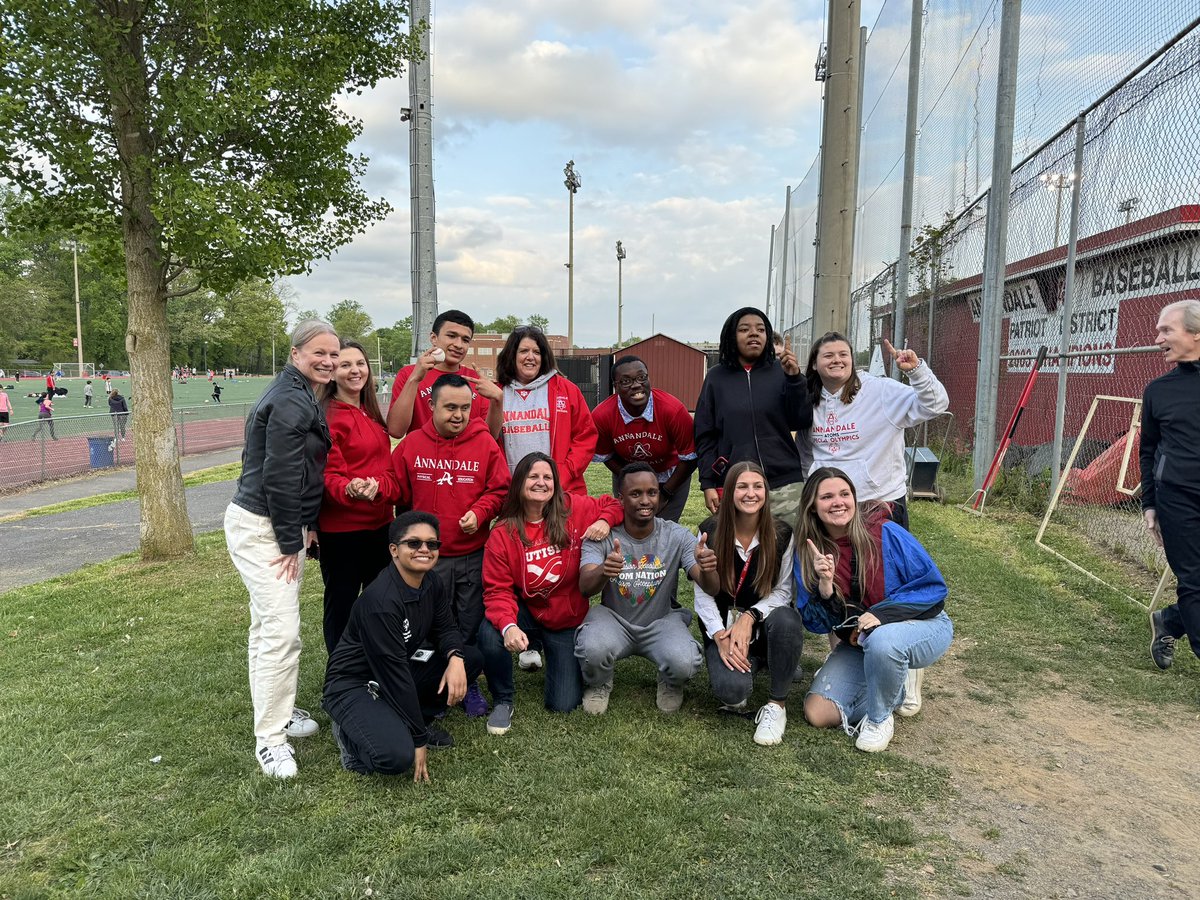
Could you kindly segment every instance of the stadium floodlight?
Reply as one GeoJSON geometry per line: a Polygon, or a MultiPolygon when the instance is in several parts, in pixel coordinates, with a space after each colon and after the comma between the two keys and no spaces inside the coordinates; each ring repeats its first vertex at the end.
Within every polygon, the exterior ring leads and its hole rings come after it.
{"type": "Polygon", "coordinates": [[[1057,191],[1057,196],[1054,236],[1054,247],[1058,247],[1060,242],[1060,232],[1063,192],[1074,185],[1076,178],[1076,172],[1068,173],[1042,173],[1038,179],[1046,186],[1048,190],[1057,191]]]}

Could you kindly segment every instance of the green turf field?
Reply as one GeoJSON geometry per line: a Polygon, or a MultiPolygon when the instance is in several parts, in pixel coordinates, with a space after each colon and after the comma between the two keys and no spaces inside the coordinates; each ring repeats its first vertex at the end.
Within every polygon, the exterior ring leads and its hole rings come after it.
{"type": "MultiPolygon", "coordinates": [[[[84,391],[85,379],[59,379],[56,384],[69,390],[68,396],[56,398],[54,402],[54,418],[102,413],[107,414],[108,408],[103,383],[98,379],[93,379],[94,398],[92,410],[84,406],[84,391]]],[[[37,419],[37,405],[34,399],[25,396],[30,393],[39,394],[44,388],[44,378],[27,378],[20,381],[6,377],[1,384],[6,388],[13,407],[12,424],[37,419]]],[[[222,387],[222,404],[238,404],[254,401],[271,381],[270,376],[240,376],[235,380],[215,379],[222,387]]],[[[212,387],[205,377],[192,378],[185,384],[173,383],[173,404],[175,408],[202,406],[211,401],[212,387]]],[[[137,400],[130,393],[130,378],[113,378],[113,385],[128,399],[132,410],[137,400]]]]}

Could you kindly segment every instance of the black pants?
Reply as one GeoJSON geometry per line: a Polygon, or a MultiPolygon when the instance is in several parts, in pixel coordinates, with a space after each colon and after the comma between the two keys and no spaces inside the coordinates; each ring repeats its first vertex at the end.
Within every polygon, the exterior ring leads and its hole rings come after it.
{"type": "Polygon", "coordinates": [[[803,621],[798,610],[789,605],[775,608],[758,628],[749,648],[751,672],[745,673],[728,669],[721,660],[716,644],[710,639],[705,640],[705,656],[712,692],[721,704],[736,705],[748,699],[753,690],[754,677],[764,667],[769,673],[769,700],[785,701],[791,689],[796,666],[800,659],[804,635],[803,621]]]}
{"type": "Polygon", "coordinates": [[[902,527],[906,530],[910,531],[907,499],[907,495],[902,495],[898,498],[888,501],[891,505],[890,518],[891,520],[902,527]]]}
{"type": "Polygon", "coordinates": [[[479,628],[484,616],[482,573],[484,549],[472,553],[454,557],[440,556],[433,569],[450,592],[455,619],[464,643],[470,645],[476,645],[479,628]]]}
{"type": "Polygon", "coordinates": [[[323,631],[327,650],[332,652],[346,627],[354,603],[365,587],[370,584],[391,561],[388,549],[388,524],[375,530],[343,532],[331,532],[323,531],[319,533],[321,575],[325,586],[324,599],[323,631]]]}
{"type": "Polygon", "coordinates": [[[1195,654],[1200,657],[1200,526],[1200,486],[1186,487],[1156,483],[1155,507],[1167,560],[1178,581],[1177,602],[1163,609],[1164,622],[1169,633],[1178,638],[1186,635],[1195,654]]]}
{"type": "MultiPolygon", "coordinates": [[[[412,768],[415,751],[411,729],[383,693],[373,696],[365,686],[327,700],[322,704],[339,730],[343,752],[342,765],[349,770],[363,774],[402,774],[412,768]]],[[[436,715],[446,709],[446,695],[437,690],[446,668],[446,661],[437,653],[433,659],[425,663],[409,662],[425,724],[431,723],[436,715]]],[[[477,679],[482,671],[482,656],[476,648],[468,647],[462,652],[468,684],[477,679]]]]}

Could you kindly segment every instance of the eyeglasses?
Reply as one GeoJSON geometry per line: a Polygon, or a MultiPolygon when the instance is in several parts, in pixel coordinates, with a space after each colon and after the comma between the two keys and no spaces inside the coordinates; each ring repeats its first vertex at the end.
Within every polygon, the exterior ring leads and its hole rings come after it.
{"type": "Polygon", "coordinates": [[[619,387],[631,387],[648,383],[649,379],[648,373],[642,373],[636,376],[622,377],[615,379],[615,384],[619,387]]]}
{"type": "Polygon", "coordinates": [[[438,551],[442,545],[441,541],[436,539],[426,540],[413,538],[402,540],[396,543],[396,547],[402,545],[413,551],[420,550],[423,546],[432,551],[438,551]]]}

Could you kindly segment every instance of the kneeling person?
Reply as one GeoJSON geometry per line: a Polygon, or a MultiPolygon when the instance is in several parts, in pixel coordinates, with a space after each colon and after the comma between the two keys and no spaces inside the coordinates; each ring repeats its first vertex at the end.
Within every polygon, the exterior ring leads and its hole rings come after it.
{"type": "Polygon", "coordinates": [[[329,714],[345,768],[359,773],[401,774],[413,767],[415,781],[428,781],[426,749],[453,746],[452,737],[432,723],[437,715],[463,698],[468,683],[476,679],[482,670],[482,657],[474,647],[464,647],[443,582],[431,572],[438,558],[438,518],[428,513],[412,510],[397,517],[389,529],[389,551],[393,561],[364,591],[352,608],[349,623],[329,659],[322,705],[329,714]]]}
{"type": "Polygon", "coordinates": [[[678,606],[675,602],[680,567],[695,581],[704,563],[715,568],[715,557],[682,525],[655,517],[659,507],[659,481],[651,465],[633,462],[622,469],[616,482],[624,512],[624,526],[613,528],[606,540],[586,542],[582,551],[579,585],[585,597],[601,591],[602,605],[591,607],[575,638],[575,655],[580,661],[585,687],[582,707],[592,715],[606,712],[616,661],[634,654],[650,659],[658,669],[657,706],[664,712],[676,712],[682,704],[684,683],[698,671],[702,660],[699,646],[689,632],[692,611],[678,606]]]}

